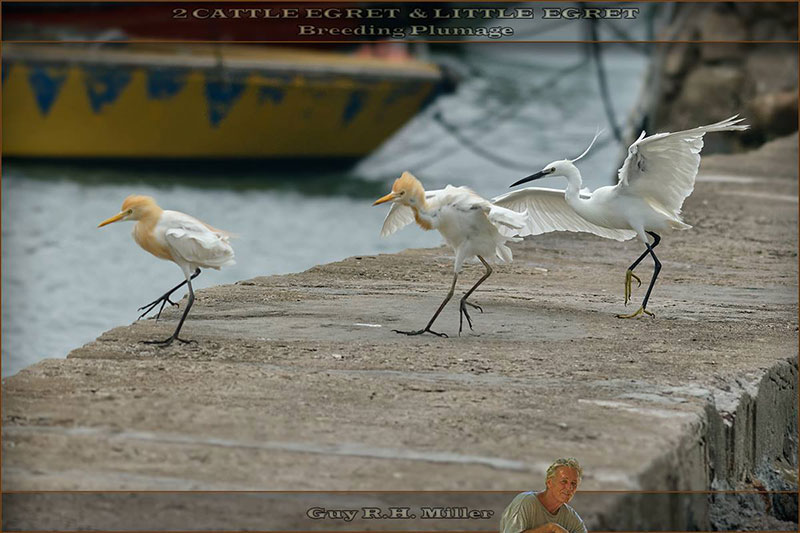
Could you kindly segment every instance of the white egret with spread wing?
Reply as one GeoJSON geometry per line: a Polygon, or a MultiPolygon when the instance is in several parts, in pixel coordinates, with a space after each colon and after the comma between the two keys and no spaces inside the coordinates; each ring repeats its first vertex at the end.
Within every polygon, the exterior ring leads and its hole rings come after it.
{"type": "Polygon", "coordinates": [[[185,281],[172,288],[162,296],[139,309],[144,311],[139,317],[140,319],[161,303],[157,319],[166,304],[177,305],[169,299],[170,295],[184,285],[188,285],[189,296],[186,308],[175,331],[171,337],[162,341],[144,341],[149,344],[170,345],[173,341],[190,342],[178,337],[179,333],[195,299],[191,282],[201,273],[200,267],[217,269],[234,264],[234,252],[229,243],[230,234],[222,230],[216,229],[193,217],[180,212],[161,209],[150,196],[131,195],[124,200],[120,213],[100,223],[98,227],[124,220],[133,220],[138,222],[133,229],[133,236],[138,245],[156,257],[176,263],[184,273],[185,281]]]}
{"type": "Polygon", "coordinates": [[[431,330],[432,325],[453,295],[459,274],[466,259],[477,257],[485,267],[485,274],[460,299],[460,318],[459,335],[463,328],[463,318],[467,319],[468,325],[472,330],[472,320],[467,309],[467,305],[482,312],[482,308],[466,299],[494,272],[486,258],[508,262],[512,261],[512,254],[505,242],[519,240],[517,233],[526,225],[526,214],[497,206],[465,187],[448,186],[441,190],[425,191],[421,183],[409,172],[405,172],[394,183],[390,193],[375,201],[373,205],[394,202],[384,221],[381,236],[387,236],[414,221],[425,230],[437,229],[445,240],[455,251],[454,276],[448,294],[424,329],[412,331],[393,330],[408,335],[418,335],[427,332],[444,337],[448,335],[431,330]]]}
{"type": "Polygon", "coordinates": [[[641,280],[632,272],[649,253],[654,262],[654,272],[641,306],[636,312],[627,315],[619,314],[618,318],[633,318],[643,313],[654,316],[646,307],[662,265],[653,250],[662,239],[658,233],[671,229],[684,230],[692,227],[681,220],[680,213],[684,200],[692,193],[699,166],[705,133],[748,129],[736,115],[720,122],[674,133],[658,133],[645,138],[645,132],[629,147],[627,157],[618,172],[618,183],[613,186],[600,187],[590,194],[582,189],[582,176],[574,163],[586,155],[599,135],[595,136],[588,148],[575,159],[554,161],[538,172],[514,183],[511,187],[544,177],[563,177],[567,179],[567,190],[559,190],[533,187],[514,191],[493,199],[495,204],[520,211],[527,210],[529,215],[524,235],[533,235],[555,231],[589,232],[602,237],[623,241],[637,236],[647,248],[627,269],[625,281],[625,306],[630,300],[632,279],[636,279],[641,287],[641,280]],[[651,244],[648,235],[654,239],[651,244]]]}

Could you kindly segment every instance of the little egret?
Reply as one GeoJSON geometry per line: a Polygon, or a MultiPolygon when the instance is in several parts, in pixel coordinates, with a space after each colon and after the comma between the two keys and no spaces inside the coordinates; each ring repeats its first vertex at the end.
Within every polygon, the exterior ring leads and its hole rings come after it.
{"type": "Polygon", "coordinates": [[[431,330],[431,326],[453,295],[458,276],[466,259],[477,256],[486,269],[485,274],[460,299],[460,318],[459,335],[462,331],[464,317],[472,330],[472,320],[467,310],[467,306],[483,311],[481,307],[468,301],[468,297],[492,274],[493,270],[485,258],[496,258],[503,262],[509,262],[513,259],[511,251],[504,243],[520,240],[516,235],[526,225],[526,214],[497,206],[465,187],[446,186],[444,190],[425,191],[421,183],[409,172],[405,172],[393,183],[392,192],[375,201],[373,206],[391,201],[393,204],[384,221],[380,236],[385,237],[414,221],[425,230],[437,229],[446,241],[455,251],[454,277],[448,294],[424,329],[413,331],[393,330],[406,335],[418,335],[427,332],[444,338],[448,335],[431,330]]]}
{"type": "Polygon", "coordinates": [[[161,209],[150,196],[131,195],[124,200],[120,213],[100,223],[98,228],[124,219],[137,221],[132,233],[134,239],[144,250],[161,259],[172,261],[178,265],[184,273],[185,281],[179,284],[154,301],[140,308],[145,310],[139,318],[143,317],[160,303],[157,320],[166,303],[177,305],[169,299],[170,295],[184,285],[188,284],[189,298],[186,308],[174,333],[168,339],[161,341],[144,341],[149,344],[169,345],[176,340],[184,343],[191,342],[177,337],[194,301],[194,295],[191,281],[201,273],[200,267],[219,269],[223,266],[235,264],[233,250],[229,243],[229,233],[214,228],[191,216],[180,212],[161,209]]]}
{"type": "Polygon", "coordinates": [[[646,308],[652,290],[662,266],[653,250],[662,239],[658,233],[670,229],[684,230],[692,227],[681,220],[680,213],[684,201],[692,192],[699,166],[705,133],[748,129],[736,115],[717,123],[673,133],[659,133],[646,137],[644,131],[629,148],[627,157],[618,172],[617,185],[598,188],[592,194],[582,189],[582,177],[574,163],[586,155],[598,137],[599,131],[586,150],[575,159],[555,161],[545,166],[541,171],[515,182],[511,187],[530,181],[549,176],[566,177],[568,185],[566,191],[534,187],[513,191],[492,200],[495,204],[519,211],[526,209],[529,215],[524,235],[534,235],[555,231],[589,232],[602,237],[623,241],[637,236],[647,248],[626,270],[624,299],[626,306],[631,297],[631,283],[634,278],[641,287],[641,279],[632,272],[649,253],[654,261],[654,271],[641,307],[631,315],[618,314],[617,318],[633,318],[643,313],[654,317],[646,308]],[[654,239],[650,244],[647,234],[654,239]]]}

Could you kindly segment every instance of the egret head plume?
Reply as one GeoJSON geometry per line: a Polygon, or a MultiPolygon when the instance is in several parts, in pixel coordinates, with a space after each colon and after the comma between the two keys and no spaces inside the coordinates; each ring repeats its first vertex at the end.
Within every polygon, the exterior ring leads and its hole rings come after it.
{"type": "Polygon", "coordinates": [[[596,141],[603,131],[598,127],[594,136],[592,140],[586,150],[577,157],[569,161],[572,163],[574,163],[584,157],[591,149],[596,141]]]}

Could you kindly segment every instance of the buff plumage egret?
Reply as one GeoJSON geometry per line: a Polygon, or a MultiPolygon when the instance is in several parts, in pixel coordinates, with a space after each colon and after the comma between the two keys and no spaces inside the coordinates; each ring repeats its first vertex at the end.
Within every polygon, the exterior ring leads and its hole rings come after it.
{"type": "Polygon", "coordinates": [[[661,240],[659,233],[669,229],[684,230],[692,227],[682,221],[680,215],[683,202],[692,193],[699,166],[705,133],[748,129],[736,115],[720,122],[673,133],[659,133],[646,137],[644,131],[629,148],[627,157],[618,172],[618,184],[611,186],[601,187],[590,193],[582,189],[582,175],[574,163],[587,154],[598,137],[598,133],[584,152],[573,160],[559,160],[548,164],[541,171],[515,182],[511,187],[544,177],[564,177],[567,181],[566,191],[533,187],[510,192],[493,200],[496,204],[518,210],[527,210],[530,216],[524,233],[534,235],[554,231],[570,231],[589,232],[603,237],[623,241],[637,236],[647,249],[626,270],[624,293],[625,306],[631,298],[633,278],[641,285],[641,280],[633,271],[648,254],[652,257],[654,264],[653,274],[640,308],[631,314],[618,314],[618,318],[632,318],[643,314],[654,316],[647,308],[652,289],[661,269],[661,264],[654,251],[661,240]]]}
{"type": "Polygon", "coordinates": [[[421,183],[409,172],[405,172],[394,183],[390,193],[375,201],[373,206],[388,202],[394,202],[384,221],[381,236],[387,236],[414,221],[425,230],[438,230],[445,240],[455,251],[454,273],[449,292],[425,327],[421,330],[409,331],[393,330],[400,334],[417,335],[428,332],[441,337],[448,337],[431,329],[432,325],[453,295],[458,277],[465,260],[477,257],[485,268],[485,273],[460,299],[459,334],[462,332],[464,317],[472,330],[472,320],[466,306],[483,311],[480,306],[468,301],[469,296],[494,272],[487,259],[497,259],[504,262],[511,262],[512,254],[505,242],[519,240],[516,233],[526,225],[525,214],[497,206],[465,187],[448,186],[441,190],[425,191],[421,183]]]}
{"type": "Polygon", "coordinates": [[[170,295],[184,285],[188,285],[188,301],[175,332],[167,339],[160,341],[145,341],[146,343],[167,346],[176,340],[183,343],[190,342],[178,337],[179,333],[195,299],[191,281],[201,273],[201,267],[218,269],[234,264],[234,252],[229,243],[230,235],[191,216],[180,212],[161,209],[151,197],[147,196],[132,195],[124,200],[121,211],[116,215],[100,223],[98,227],[120,221],[128,220],[137,221],[133,229],[133,238],[144,250],[161,259],[172,261],[180,267],[186,280],[175,286],[160,297],[139,309],[144,311],[139,318],[143,317],[160,303],[158,317],[166,304],[178,305],[170,300],[170,295]]]}

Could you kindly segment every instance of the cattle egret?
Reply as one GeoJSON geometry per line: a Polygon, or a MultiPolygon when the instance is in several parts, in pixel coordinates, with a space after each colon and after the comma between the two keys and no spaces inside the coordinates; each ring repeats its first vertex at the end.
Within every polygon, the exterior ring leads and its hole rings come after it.
{"type": "Polygon", "coordinates": [[[132,220],[137,221],[132,233],[134,239],[144,250],[161,259],[172,261],[178,265],[184,273],[185,281],[174,287],[157,299],[138,310],[146,309],[139,318],[143,317],[157,305],[161,303],[157,319],[166,303],[177,305],[169,299],[170,295],[185,284],[188,285],[189,296],[187,306],[173,335],[164,341],[144,341],[149,344],[169,345],[176,340],[184,343],[191,342],[177,337],[194,301],[194,295],[191,281],[201,273],[200,267],[219,269],[224,266],[235,264],[233,250],[229,243],[229,233],[214,228],[191,216],[180,212],[161,209],[151,197],[147,196],[132,195],[124,200],[120,213],[100,223],[98,227],[124,220],[132,220]]]}
{"type": "Polygon", "coordinates": [[[431,330],[431,326],[453,295],[459,273],[465,260],[476,256],[486,268],[485,274],[460,299],[460,318],[459,335],[462,331],[464,317],[472,330],[472,320],[467,310],[467,305],[483,312],[481,307],[468,301],[468,297],[494,272],[485,258],[508,262],[512,261],[512,254],[505,242],[521,240],[515,235],[526,225],[526,215],[494,205],[468,188],[448,186],[444,190],[425,191],[421,183],[409,172],[405,172],[393,183],[392,192],[375,201],[373,206],[391,201],[393,204],[384,221],[381,236],[385,237],[414,221],[425,230],[437,229],[445,240],[455,251],[454,277],[448,294],[424,329],[413,331],[393,330],[406,335],[418,335],[427,332],[444,338],[448,335],[431,330]]]}
{"type": "Polygon", "coordinates": [[[617,318],[633,318],[643,313],[654,316],[646,307],[662,265],[653,250],[662,239],[658,233],[670,229],[684,230],[692,227],[681,220],[680,213],[683,202],[691,194],[699,166],[705,133],[748,129],[736,115],[717,123],[673,133],[658,133],[645,138],[645,132],[629,147],[627,157],[618,172],[617,185],[598,188],[592,194],[582,189],[582,177],[574,163],[586,155],[599,135],[599,131],[587,149],[575,159],[555,161],[545,166],[541,171],[515,182],[512,186],[549,176],[566,178],[568,185],[566,191],[532,187],[511,192],[494,199],[495,204],[517,210],[527,209],[529,217],[524,235],[534,235],[555,231],[589,232],[602,237],[623,241],[637,236],[647,248],[626,271],[624,294],[625,306],[631,298],[633,278],[641,287],[641,279],[632,272],[649,253],[654,261],[654,271],[640,309],[630,314],[618,314],[617,318]],[[654,239],[650,244],[647,234],[654,239]]]}

